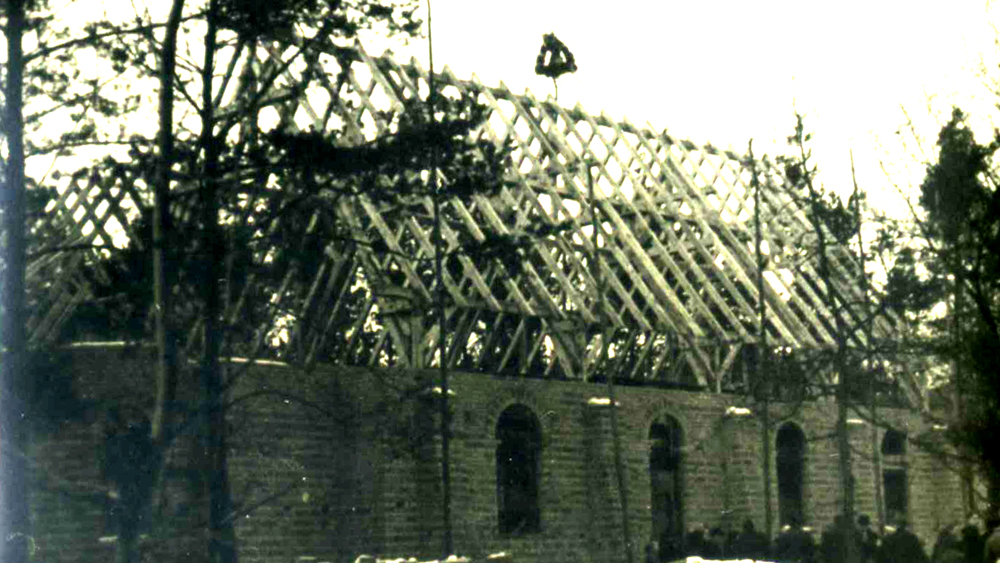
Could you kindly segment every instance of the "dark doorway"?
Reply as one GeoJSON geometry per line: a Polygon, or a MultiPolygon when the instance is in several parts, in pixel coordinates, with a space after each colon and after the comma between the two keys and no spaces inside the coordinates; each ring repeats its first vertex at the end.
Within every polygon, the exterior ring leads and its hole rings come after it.
{"type": "Polygon", "coordinates": [[[659,540],[661,559],[666,560],[674,559],[682,555],[684,526],[683,521],[682,454],[682,433],[680,425],[677,420],[669,416],[665,416],[652,424],[649,432],[650,448],[650,466],[653,537],[659,540]]]}
{"type": "Polygon", "coordinates": [[[796,424],[785,424],[777,431],[776,446],[779,511],[779,516],[781,524],[801,523],[805,522],[804,503],[804,483],[806,443],[804,433],[796,424]]]}
{"type": "Polygon", "coordinates": [[[497,447],[496,451],[497,493],[499,528],[500,534],[513,535],[536,532],[540,530],[540,516],[539,493],[541,458],[541,431],[537,418],[531,410],[523,405],[514,405],[504,410],[497,423],[496,431],[497,447]]]}

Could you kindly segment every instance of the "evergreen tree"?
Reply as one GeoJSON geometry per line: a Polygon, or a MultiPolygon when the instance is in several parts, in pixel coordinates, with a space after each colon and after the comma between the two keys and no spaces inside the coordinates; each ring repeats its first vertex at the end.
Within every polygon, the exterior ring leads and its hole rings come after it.
{"type": "Polygon", "coordinates": [[[937,161],[929,165],[921,186],[920,205],[926,213],[919,225],[928,247],[922,262],[912,261],[895,281],[898,294],[914,297],[900,300],[900,308],[918,313],[942,302],[951,302],[949,315],[932,324],[935,336],[932,350],[953,362],[956,367],[954,383],[961,411],[949,427],[949,435],[963,450],[975,453],[988,482],[988,511],[995,516],[1000,509],[1000,454],[995,447],[995,437],[1000,430],[1000,269],[1000,193],[993,158],[1000,145],[1000,136],[985,144],[978,143],[968,125],[968,116],[956,107],[950,119],[941,129],[937,143],[937,161]]]}

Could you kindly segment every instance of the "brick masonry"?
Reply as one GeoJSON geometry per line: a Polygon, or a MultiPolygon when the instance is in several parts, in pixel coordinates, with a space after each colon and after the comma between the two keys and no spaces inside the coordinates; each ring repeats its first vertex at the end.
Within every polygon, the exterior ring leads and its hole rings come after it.
{"type": "MultiPolygon", "coordinates": [[[[238,506],[237,533],[242,562],[290,562],[306,554],[322,561],[350,562],[359,553],[427,558],[440,556],[442,521],[437,395],[427,390],[438,373],[321,368],[307,374],[286,365],[229,365],[242,374],[232,391],[230,471],[234,498],[238,506]]],[[[474,557],[505,550],[517,561],[555,563],[624,561],[609,406],[588,405],[589,398],[607,396],[606,386],[580,382],[497,377],[457,373],[451,375],[452,439],[451,443],[452,507],[456,552],[474,557]],[[504,409],[515,404],[527,405],[538,418],[542,431],[541,531],[509,538],[499,534],[496,493],[496,424],[504,409]]],[[[618,412],[626,471],[630,527],[638,557],[652,533],[648,435],[652,422],[665,415],[675,417],[683,431],[683,522],[735,528],[748,516],[764,527],[764,487],[760,417],[725,417],[729,406],[749,406],[744,397],[645,387],[617,387],[618,412]]],[[[36,542],[44,561],[54,563],[110,560],[112,547],[97,541],[104,533],[100,475],[101,409],[124,399],[148,409],[154,390],[150,354],[111,348],[82,348],[73,350],[77,387],[89,406],[88,414],[38,438],[31,453],[35,475],[33,503],[36,542]]],[[[801,405],[776,405],[772,410],[772,445],[780,424],[798,424],[807,439],[804,495],[806,523],[817,531],[831,523],[839,507],[840,490],[834,433],[835,405],[827,400],[801,405]]],[[[154,545],[185,560],[201,560],[205,538],[187,528],[204,516],[204,487],[198,470],[202,456],[195,430],[171,455],[167,481],[168,509],[156,535],[169,532],[171,539],[154,545]]],[[[911,445],[906,458],[909,496],[908,518],[927,546],[940,525],[961,519],[961,489],[957,476],[929,454],[911,445]]],[[[857,511],[876,516],[871,425],[852,424],[857,511]]],[[[930,436],[930,429],[908,412],[885,410],[884,415],[913,436],[930,436]]],[[[777,528],[777,479],[772,461],[772,508],[777,528]]]]}

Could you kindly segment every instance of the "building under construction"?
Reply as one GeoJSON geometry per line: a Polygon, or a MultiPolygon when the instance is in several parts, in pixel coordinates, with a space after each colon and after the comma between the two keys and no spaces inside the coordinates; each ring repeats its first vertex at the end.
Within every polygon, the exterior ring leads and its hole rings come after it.
{"type": "MultiPolygon", "coordinates": [[[[747,518],[774,534],[782,524],[798,520],[819,532],[845,507],[838,442],[838,388],[857,373],[847,425],[855,510],[883,523],[906,517],[924,541],[963,515],[962,483],[943,451],[939,434],[922,416],[929,402],[920,375],[904,369],[874,370],[872,356],[892,347],[892,315],[870,313],[857,255],[848,245],[827,244],[822,268],[817,258],[818,238],[808,207],[775,166],[735,151],[696,145],[660,130],[513,93],[507,87],[456,78],[447,68],[434,78],[442,99],[474,99],[486,112],[471,133],[475,140],[512,150],[498,190],[436,198],[426,193],[387,198],[364,192],[327,199],[301,227],[302,238],[314,237],[331,220],[350,235],[321,242],[315,263],[284,262],[266,277],[247,276],[226,302],[225,319],[236,319],[255,305],[271,316],[223,361],[229,382],[229,473],[236,510],[236,543],[242,561],[351,560],[362,552],[381,557],[438,557],[446,540],[460,556],[504,552],[523,562],[622,561],[651,542],[682,545],[687,530],[699,525],[737,531],[747,518]],[[863,359],[839,374],[833,357],[846,347],[863,359]],[[446,447],[440,433],[442,402],[451,414],[446,447]],[[499,255],[482,251],[494,237],[507,244],[499,255]],[[443,269],[431,267],[440,251],[449,257],[443,269]]],[[[60,343],[66,322],[91,299],[105,271],[96,253],[40,252],[29,265],[29,283],[36,298],[28,328],[36,347],[55,346],[87,411],[35,440],[33,511],[37,545],[46,561],[96,561],[115,544],[100,457],[108,404],[130,400],[140,414],[152,403],[155,355],[148,343],[60,343]]],[[[367,145],[398,132],[399,115],[430,92],[429,75],[416,61],[404,64],[354,48],[331,54],[324,98],[288,90],[271,104],[284,127],[339,132],[344,147],[367,145]]],[[[125,237],[139,245],[138,224],[151,205],[138,177],[124,170],[76,177],[35,230],[68,247],[125,237]]],[[[197,440],[181,441],[168,460],[160,515],[176,534],[164,549],[179,552],[193,540],[183,529],[205,509],[197,440]]],[[[194,321],[179,340],[181,365],[199,360],[203,329],[194,321]]],[[[263,76],[272,59],[250,60],[263,76]]]]}

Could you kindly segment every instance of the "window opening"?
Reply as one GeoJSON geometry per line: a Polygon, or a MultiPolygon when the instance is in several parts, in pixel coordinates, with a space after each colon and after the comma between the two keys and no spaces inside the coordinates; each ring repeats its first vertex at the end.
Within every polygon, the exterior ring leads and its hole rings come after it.
{"type": "Polygon", "coordinates": [[[902,518],[906,517],[908,510],[908,497],[906,453],[907,439],[905,433],[894,430],[888,430],[884,435],[881,446],[884,501],[887,521],[895,524],[902,518]]]}

